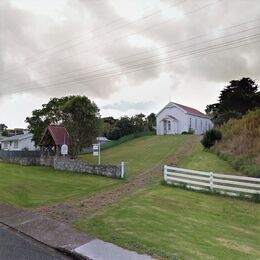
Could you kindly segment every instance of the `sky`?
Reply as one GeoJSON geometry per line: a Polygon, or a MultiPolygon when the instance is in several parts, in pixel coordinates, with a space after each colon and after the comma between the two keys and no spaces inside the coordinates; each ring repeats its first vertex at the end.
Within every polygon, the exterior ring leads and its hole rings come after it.
{"type": "Polygon", "coordinates": [[[9,128],[26,127],[24,120],[34,109],[38,109],[52,97],[61,97],[67,95],[86,95],[99,106],[101,115],[118,117],[126,115],[130,116],[141,112],[147,115],[152,112],[156,113],[170,101],[179,103],[193,107],[203,112],[208,104],[216,103],[220,92],[231,80],[249,76],[259,84],[260,76],[260,0],[130,0],[0,0],[0,123],[5,123],[9,128]]]}

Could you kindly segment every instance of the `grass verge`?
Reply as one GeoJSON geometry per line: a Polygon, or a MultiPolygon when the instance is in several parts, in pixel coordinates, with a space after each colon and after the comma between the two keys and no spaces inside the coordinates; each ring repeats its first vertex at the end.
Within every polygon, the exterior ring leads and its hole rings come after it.
{"type": "Polygon", "coordinates": [[[110,188],[120,183],[120,180],[112,179],[98,176],[86,175],[82,174],[58,171],[48,167],[32,166],[23,166],[4,163],[0,162],[0,201],[6,203],[21,207],[33,207],[44,206],[66,201],[66,200],[77,199],[83,197],[87,197],[99,191],[110,188]]]}
{"type": "Polygon", "coordinates": [[[105,240],[142,253],[146,253],[162,259],[259,259],[260,255],[259,241],[260,229],[260,205],[252,202],[244,201],[233,198],[229,198],[214,196],[176,188],[162,186],[158,184],[144,190],[142,190],[125,199],[118,204],[105,210],[102,214],[98,214],[89,219],[76,223],[77,228],[105,240]]]}

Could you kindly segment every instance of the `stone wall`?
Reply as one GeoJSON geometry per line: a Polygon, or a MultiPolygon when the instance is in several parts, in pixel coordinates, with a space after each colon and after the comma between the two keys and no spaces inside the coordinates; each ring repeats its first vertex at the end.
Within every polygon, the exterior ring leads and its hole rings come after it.
{"type": "Polygon", "coordinates": [[[116,178],[120,178],[121,176],[121,168],[120,166],[110,165],[91,165],[84,161],[80,160],[67,159],[63,159],[59,158],[60,159],[54,159],[53,164],[54,169],[68,171],[85,173],[89,173],[91,174],[104,176],[116,178]]]}
{"type": "Polygon", "coordinates": [[[12,157],[8,158],[4,158],[0,160],[2,161],[21,165],[29,166],[30,165],[40,165],[40,158],[21,157],[12,157]]]}
{"type": "Polygon", "coordinates": [[[65,171],[85,173],[116,178],[120,178],[123,176],[121,172],[121,168],[120,166],[110,165],[91,165],[86,162],[86,161],[56,157],[50,158],[46,157],[36,158],[21,157],[23,158],[15,157],[9,157],[11,158],[6,158],[2,159],[2,161],[10,163],[18,164],[27,166],[32,165],[50,166],[57,170],[61,170],[65,171]]]}

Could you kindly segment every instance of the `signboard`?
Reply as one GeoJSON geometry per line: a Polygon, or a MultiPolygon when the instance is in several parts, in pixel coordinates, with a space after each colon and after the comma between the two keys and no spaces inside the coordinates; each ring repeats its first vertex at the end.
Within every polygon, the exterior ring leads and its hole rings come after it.
{"type": "Polygon", "coordinates": [[[98,156],[99,155],[98,151],[93,151],[93,156],[98,156]]]}
{"type": "Polygon", "coordinates": [[[61,146],[61,154],[63,155],[67,155],[68,153],[68,145],[64,144],[61,146]]]}
{"type": "Polygon", "coordinates": [[[99,156],[99,144],[93,144],[93,156],[99,156]]]}
{"type": "Polygon", "coordinates": [[[99,148],[99,145],[97,144],[93,144],[93,150],[97,150],[98,152],[99,148]]]}
{"type": "Polygon", "coordinates": [[[93,156],[98,156],[98,164],[100,164],[101,160],[100,144],[100,142],[97,144],[93,144],[93,156]]]}

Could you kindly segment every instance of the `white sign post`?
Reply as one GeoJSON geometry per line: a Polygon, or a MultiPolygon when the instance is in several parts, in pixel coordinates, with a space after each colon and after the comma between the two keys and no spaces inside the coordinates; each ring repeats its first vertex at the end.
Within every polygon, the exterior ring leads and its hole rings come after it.
{"type": "Polygon", "coordinates": [[[100,147],[100,140],[98,144],[93,144],[93,156],[98,156],[98,164],[102,163],[101,162],[101,158],[100,147]]]}
{"type": "Polygon", "coordinates": [[[68,153],[68,145],[64,144],[61,146],[61,154],[65,157],[68,153]]]}

